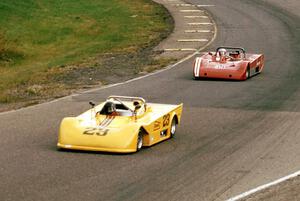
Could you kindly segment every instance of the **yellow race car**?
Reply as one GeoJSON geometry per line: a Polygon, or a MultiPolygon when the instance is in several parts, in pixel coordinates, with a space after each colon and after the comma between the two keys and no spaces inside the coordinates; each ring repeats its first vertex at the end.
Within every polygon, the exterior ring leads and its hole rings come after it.
{"type": "Polygon", "coordinates": [[[58,148],[95,151],[116,152],[121,152],[126,153],[139,151],[144,146],[150,146],[159,142],[165,140],[174,136],[176,131],[176,127],[180,122],[183,104],[175,105],[148,103],[141,97],[113,96],[109,96],[106,101],[96,106],[90,101],[91,109],[76,117],[67,117],[62,120],[59,131],[58,143],[57,144],[58,148]]]}

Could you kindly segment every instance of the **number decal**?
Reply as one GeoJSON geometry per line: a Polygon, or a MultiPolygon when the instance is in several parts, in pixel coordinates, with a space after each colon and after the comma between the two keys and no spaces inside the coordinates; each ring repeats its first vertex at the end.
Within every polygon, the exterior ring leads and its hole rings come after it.
{"type": "Polygon", "coordinates": [[[89,127],[82,133],[85,135],[93,135],[102,136],[106,136],[108,133],[109,129],[98,128],[94,127],[89,127]]]}
{"type": "Polygon", "coordinates": [[[86,128],[86,129],[83,133],[83,134],[88,135],[93,135],[96,128],[86,128]]]}
{"type": "Polygon", "coordinates": [[[168,115],[164,115],[163,118],[163,127],[168,126],[170,122],[170,114],[166,114],[168,115]]]}
{"type": "Polygon", "coordinates": [[[216,66],[215,64],[215,69],[226,69],[226,66],[222,64],[217,64],[216,66]]]}

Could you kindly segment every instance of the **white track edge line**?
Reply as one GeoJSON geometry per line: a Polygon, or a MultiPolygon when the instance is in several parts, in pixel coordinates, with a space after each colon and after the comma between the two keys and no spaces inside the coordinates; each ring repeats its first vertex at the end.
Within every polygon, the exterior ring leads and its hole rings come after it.
{"type": "Polygon", "coordinates": [[[157,74],[161,72],[169,70],[173,68],[187,60],[198,54],[204,49],[211,45],[215,40],[217,36],[217,30],[218,30],[215,22],[212,16],[210,14],[209,16],[211,19],[215,30],[212,39],[207,43],[196,51],[190,55],[187,56],[176,63],[170,65],[165,68],[155,71],[146,75],[128,80],[124,82],[111,84],[109,85],[103,86],[89,90],[85,91],[81,93],[77,93],[66,96],[53,100],[35,105],[30,106],[17,109],[3,112],[0,112],[0,116],[3,115],[20,111],[36,107],[43,105],[45,105],[69,98],[75,97],[85,93],[90,93],[98,90],[102,90],[108,88],[110,88],[116,86],[121,85],[135,81],[141,79],[157,74]]]}
{"type": "Polygon", "coordinates": [[[250,190],[241,194],[231,198],[225,201],[236,201],[246,197],[255,193],[261,191],[270,187],[281,183],[287,180],[291,179],[300,175],[300,171],[298,171],[296,172],[291,174],[284,177],[278,179],[274,181],[260,186],[250,190]]]}

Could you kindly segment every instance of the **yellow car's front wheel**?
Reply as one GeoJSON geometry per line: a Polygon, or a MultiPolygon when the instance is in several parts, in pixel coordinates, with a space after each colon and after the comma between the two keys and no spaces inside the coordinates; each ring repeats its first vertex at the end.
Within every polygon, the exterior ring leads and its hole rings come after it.
{"type": "Polygon", "coordinates": [[[141,132],[139,132],[137,139],[137,151],[138,151],[142,148],[143,144],[143,137],[141,132]]]}

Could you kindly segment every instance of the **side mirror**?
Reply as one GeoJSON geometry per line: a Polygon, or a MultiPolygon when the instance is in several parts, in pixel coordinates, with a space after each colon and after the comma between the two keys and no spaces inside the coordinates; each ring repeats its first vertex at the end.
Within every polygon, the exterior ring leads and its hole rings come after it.
{"type": "Polygon", "coordinates": [[[133,104],[135,108],[135,111],[141,108],[141,106],[139,102],[138,101],[134,101],[133,104]]]}
{"type": "Polygon", "coordinates": [[[93,108],[95,107],[95,103],[93,101],[89,101],[90,106],[93,108]]]}
{"type": "Polygon", "coordinates": [[[134,107],[134,115],[136,121],[137,119],[137,112],[141,107],[140,103],[138,101],[134,101],[133,103],[134,107]]]}
{"type": "Polygon", "coordinates": [[[141,105],[136,105],[135,107],[135,111],[136,111],[141,108],[141,105]]]}

